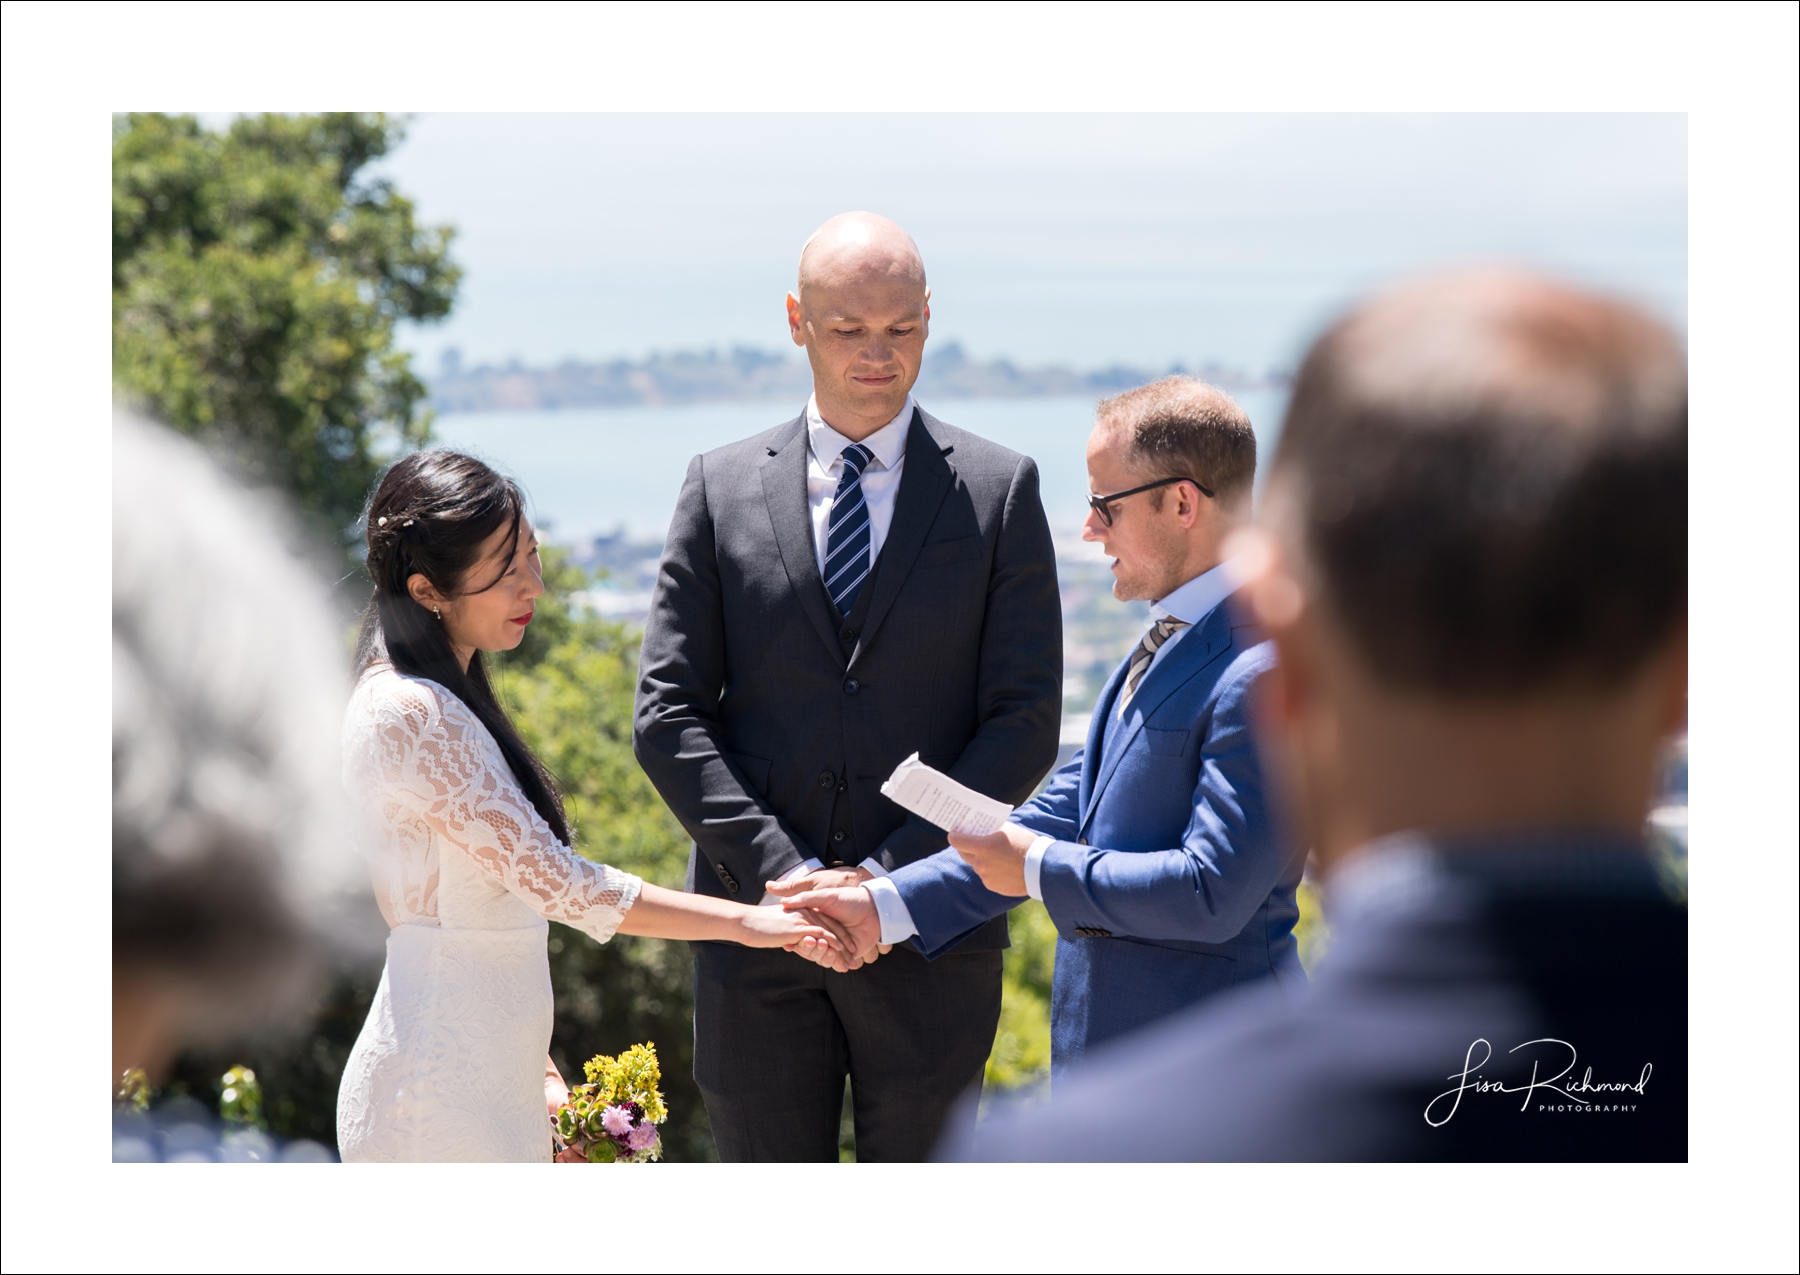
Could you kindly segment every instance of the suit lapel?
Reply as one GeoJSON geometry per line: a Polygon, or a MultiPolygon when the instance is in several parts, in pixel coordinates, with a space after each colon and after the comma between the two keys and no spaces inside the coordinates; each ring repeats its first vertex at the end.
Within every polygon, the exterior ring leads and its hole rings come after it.
{"type": "Polygon", "coordinates": [[[903,470],[892,520],[875,570],[874,593],[863,624],[858,653],[867,647],[898,595],[923,544],[953,479],[954,471],[929,426],[932,420],[917,407],[909,427],[903,470]]]}
{"type": "MultiPolygon", "coordinates": [[[[1202,621],[1197,630],[1184,636],[1171,652],[1146,675],[1120,721],[1114,721],[1082,821],[1084,832],[1102,793],[1149,716],[1171,696],[1231,646],[1231,625],[1228,603],[1221,603],[1202,621]]],[[[1130,658],[1128,654],[1109,685],[1112,694],[1104,699],[1110,716],[1130,658]]]]}
{"type": "Polygon", "coordinates": [[[844,662],[827,596],[818,569],[807,496],[806,471],[808,448],[804,413],[788,426],[787,436],[761,464],[763,491],[778,550],[793,593],[832,656],[841,666],[844,662]]]}
{"type": "Polygon", "coordinates": [[[1105,761],[1106,727],[1129,664],[1129,656],[1115,668],[1102,689],[1089,725],[1083,760],[1083,769],[1079,791],[1081,798],[1081,827],[1085,828],[1098,789],[1097,778],[1105,761]]]}

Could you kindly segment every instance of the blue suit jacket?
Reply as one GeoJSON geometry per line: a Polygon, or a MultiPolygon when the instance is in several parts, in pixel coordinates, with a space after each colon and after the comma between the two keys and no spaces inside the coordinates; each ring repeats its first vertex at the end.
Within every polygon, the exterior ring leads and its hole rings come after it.
{"type": "MultiPolygon", "coordinates": [[[[1304,863],[1271,825],[1246,702],[1256,676],[1273,665],[1274,649],[1252,626],[1235,618],[1229,598],[1186,634],[1147,675],[1120,721],[1115,706],[1128,661],[1116,668],[1099,699],[1085,747],[1014,818],[1020,825],[1055,838],[1041,865],[1042,897],[1059,935],[1052,994],[1053,1062],[1059,1068],[1096,1045],[1236,986],[1271,975],[1303,980],[1292,931],[1298,915],[1295,894],[1304,863]]],[[[932,958],[1022,899],[989,892],[957,853],[949,849],[894,871],[892,878],[919,931],[913,943],[932,958]]]]}

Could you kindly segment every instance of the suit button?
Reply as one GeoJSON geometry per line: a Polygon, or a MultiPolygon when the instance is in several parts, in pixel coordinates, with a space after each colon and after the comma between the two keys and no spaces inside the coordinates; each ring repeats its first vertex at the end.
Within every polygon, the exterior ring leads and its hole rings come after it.
{"type": "Polygon", "coordinates": [[[844,629],[841,634],[842,639],[846,641],[855,641],[858,635],[856,631],[852,629],[844,629]]]}
{"type": "Polygon", "coordinates": [[[832,833],[832,840],[835,844],[844,841],[846,835],[841,829],[832,833]]]}
{"type": "Polygon", "coordinates": [[[852,678],[847,680],[843,685],[845,694],[853,696],[857,694],[860,689],[860,684],[857,679],[852,678]]]}
{"type": "Polygon", "coordinates": [[[841,793],[847,791],[847,781],[839,781],[837,785],[837,791],[841,793]]]}
{"type": "Polygon", "coordinates": [[[1075,930],[1076,936],[1087,938],[1106,938],[1111,937],[1110,931],[1102,928],[1077,926],[1075,930]]]}
{"type": "Polygon", "coordinates": [[[834,776],[831,772],[827,771],[821,773],[818,781],[821,788],[831,788],[836,780],[834,776]]]}
{"type": "Polygon", "coordinates": [[[716,865],[716,871],[722,882],[730,892],[736,894],[739,890],[739,886],[732,875],[723,864],[716,865]]]}

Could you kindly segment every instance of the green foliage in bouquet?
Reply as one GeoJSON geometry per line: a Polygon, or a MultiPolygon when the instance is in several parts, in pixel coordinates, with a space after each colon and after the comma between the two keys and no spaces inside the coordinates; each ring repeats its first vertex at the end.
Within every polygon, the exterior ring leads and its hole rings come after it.
{"type": "Polygon", "coordinates": [[[578,1157],[590,1163],[643,1163],[661,1159],[662,1141],[656,1126],[668,1117],[660,1090],[660,1068],[653,1043],[635,1045],[617,1057],[598,1055],[583,1065],[588,1083],[571,1087],[569,1099],[558,1111],[555,1131],[566,1148],[559,1159],[578,1157]]]}
{"type": "Polygon", "coordinates": [[[634,1046],[618,1057],[596,1056],[584,1064],[584,1073],[598,1100],[605,1104],[636,1102],[644,1108],[645,1116],[651,1123],[662,1124],[668,1115],[660,1090],[661,1074],[654,1042],[634,1046]]]}

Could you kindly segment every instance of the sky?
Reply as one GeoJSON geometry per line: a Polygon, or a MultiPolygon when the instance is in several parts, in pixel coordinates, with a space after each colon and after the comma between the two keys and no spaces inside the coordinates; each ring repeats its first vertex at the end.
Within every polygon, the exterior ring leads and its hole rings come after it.
{"type": "Polygon", "coordinates": [[[782,308],[802,241],[819,222],[842,210],[869,208],[899,221],[919,242],[933,291],[932,342],[959,340],[974,357],[1092,367],[1219,363],[1254,373],[1293,366],[1318,328],[1358,296],[1393,279],[1462,263],[1511,261],[1638,299],[1685,331],[1687,296],[1687,125],[1684,115],[792,114],[437,114],[412,117],[406,142],[377,168],[415,202],[424,222],[453,224],[465,281],[452,318],[402,335],[428,375],[450,345],[469,363],[519,361],[534,365],[736,345],[791,351],[782,308]]]}

